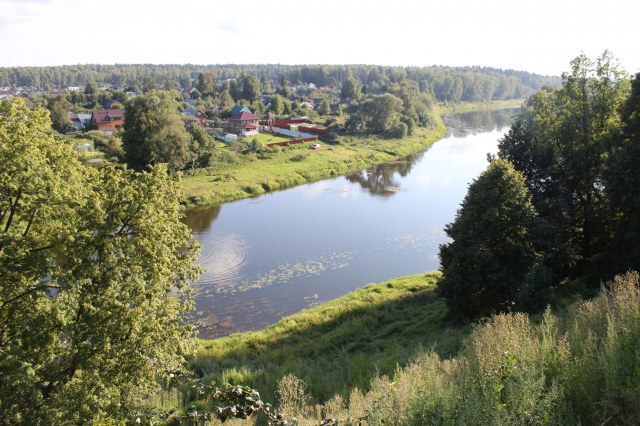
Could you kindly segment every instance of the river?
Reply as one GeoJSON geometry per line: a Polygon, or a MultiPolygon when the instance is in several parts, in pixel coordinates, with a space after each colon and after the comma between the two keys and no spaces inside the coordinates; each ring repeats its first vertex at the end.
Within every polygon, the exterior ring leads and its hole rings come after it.
{"type": "Polygon", "coordinates": [[[198,325],[200,338],[215,338],[237,332],[261,329],[288,315],[346,294],[369,283],[383,282],[393,278],[439,269],[438,245],[449,240],[443,232],[444,226],[453,220],[470,182],[487,167],[486,154],[497,150],[497,141],[507,130],[517,109],[510,109],[453,114],[444,118],[450,134],[424,151],[397,162],[386,164],[348,176],[325,180],[218,206],[188,210],[184,220],[203,247],[198,263],[209,270],[195,283],[196,311],[188,319],[198,325]]]}

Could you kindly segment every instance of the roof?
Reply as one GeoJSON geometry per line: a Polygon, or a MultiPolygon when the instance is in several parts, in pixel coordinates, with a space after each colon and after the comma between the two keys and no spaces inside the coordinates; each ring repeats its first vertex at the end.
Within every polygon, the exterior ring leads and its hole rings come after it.
{"type": "Polygon", "coordinates": [[[251,113],[244,112],[240,112],[240,113],[235,114],[228,118],[228,120],[232,120],[236,121],[241,120],[257,120],[261,119],[257,116],[251,113]]]}
{"type": "Polygon", "coordinates": [[[232,115],[242,112],[252,113],[251,112],[247,107],[240,105],[234,105],[236,106],[232,107],[231,111],[230,111],[232,115]]]}
{"type": "Polygon", "coordinates": [[[120,109],[104,109],[102,110],[94,110],[92,113],[92,120],[96,122],[106,121],[110,121],[110,119],[124,119],[124,110],[120,109]]]}
{"type": "Polygon", "coordinates": [[[193,108],[186,108],[185,110],[184,108],[183,114],[188,115],[195,115],[198,110],[199,109],[193,108]]]}
{"type": "Polygon", "coordinates": [[[197,101],[197,99],[186,99],[185,101],[187,104],[192,105],[196,103],[197,101]]]}

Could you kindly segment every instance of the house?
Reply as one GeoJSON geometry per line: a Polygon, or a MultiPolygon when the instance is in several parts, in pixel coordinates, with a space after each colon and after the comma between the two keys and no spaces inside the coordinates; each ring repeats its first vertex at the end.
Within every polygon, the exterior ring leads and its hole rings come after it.
{"type": "Polygon", "coordinates": [[[246,112],[251,114],[251,111],[247,108],[245,106],[239,105],[235,105],[230,111],[232,115],[234,115],[241,112],[246,112]]]}
{"type": "Polygon", "coordinates": [[[207,120],[208,120],[208,118],[205,112],[206,111],[202,109],[190,108],[186,108],[182,113],[183,115],[192,116],[201,123],[207,120]]]}
{"type": "Polygon", "coordinates": [[[72,125],[78,130],[85,129],[88,123],[91,122],[91,114],[76,114],[72,112],[68,112],[67,115],[72,125]]]}
{"type": "Polygon", "coordinates": [[[314,105],[308,102],[301,102],[300,105],[301,107],[305,107],[311,110],[315,109],[314,108],[314,105]]]}
{"type": "Polygon", "coordinates": [[[222,127],[225,132],[243,136],[251,136],[259,134],[258,129],[259,117],[248,112],[243,111],[233,115],[227,119],[229,122],[222,127]]]}
{"type": "Polygon", "coordinates": [[[116,100],[110,100],[106,102],[103,107],[105,109],[115,109],[119,107],[121,109],[125,108],[124,107],[124,106],[120,101],[116,100]]]}
{"type": "Polygon", "coordinates": [[[189,87],[185,89],[184,89],[182,93],[185,95],[189,96],[197,90],[196,88],[192,86],[193,87],[189,87]]]}
{"type": "Polygon", "coordinates": [[[192,105],[196,103],[197,101],[197,99],[186,99],[185,101],[187,104],[192,105]]]}
{"type": "Polygon", "coordinates": [[[118,131],[122,129],[124,121],[124,109],[103,109],[93,111],[91,115],[91,122],[95,125],[96,129],[110,134],[114,131],[118,131]]]}

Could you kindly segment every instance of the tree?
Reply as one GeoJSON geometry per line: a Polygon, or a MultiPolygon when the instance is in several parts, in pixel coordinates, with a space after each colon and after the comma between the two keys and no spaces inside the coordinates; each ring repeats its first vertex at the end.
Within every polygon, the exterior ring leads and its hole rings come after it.
{"type": "Polygon", "coordinates": [[[191,169],[209,167],[211,166],[214,160],[214,156],[217,149],[217,144],[214,138],[210,135],[198,124],[193,124],[187,128],[187,130],[191,137],[191,145],[190,149],[193,154],[189,165],[191,169]]]}
{"type": "Polygon", "coordinates": [[[321,101],[317,111],[319,115],[327,115],[329,114],[331,110],[329,101],[325,98],[324,97],[321,101]]]}
{"type": "Polygon", "coordinates": [[[347,132],[352,134],[357,133],[363,130],[366,124],[363,117],[358,113],[352,113],[349,117],[345,122],[345,128],[347,132]]]}
{"type": "Polygon", "coordinates": [[[253,102],[259,99],[261,95],[260,86],[260,82],[256,76],[250,75],[245,75],[242,81],[243,90],[242,88],[242,98],[248,100],[249,102],[253,102]]]}
{"type": "Polygon", "coordinates": [[[385,94],[371,98],[362,103],[361,108],[362,114],[365,116],[368,128],[378,132],[386,132],[398,119],[398,115],[402,110],[403,101],[392,94],[385,94]]]}
{"type": "Polygon", "coordinates": [[[270,100],[270,104],[269,105],[268,110],[272,112],[277,116],[282,114],[284,110],[284,103],[283,99],[280,95],[276,94],[276,95],[272,96],[270,100]]]}
{"type": "Polygon", "coordinates": [[[164,90],[169,90],[169,91],[178,89],[177,88],[177,85],[175,81],[171,78],[169,77],[165,77],[165,81],[163,87],[164,90]]]}
{"type": "Polygon", "coordinates": [[[170,170],[181,170],[188,164],[192,156],[190,148],[191,138],[185,129],[177,108],[177,103],[171,96],[171,92],[150,92],[143,96],[138,96],[129,100],[125,105],[124,133],[122,139],[127,163],[136,170],[141,170],[150,165],[161,163],[168,163],[170,170]]]}
{"type": "Polygon", "coordinates": [[[157,90],[159,87],[155,80],[152,76],[145,76],[143,80],[142,89],[143,93],[147,93],[154,90],[157,90]]]}
{"type": "Polygon", "coordinates": [[[64,95],[60,95],[55,98],[50,100],[47,106],[50,112],[50,116],[53,128],[57,131],[61,133],[68,129],[71,124],[70,120],[67,114],[70,110],[72,106],[71,104],[64,95]]]}
{"type": "Polygon", "coordinates": [[[86,84],[84,91],[84,95],[93,95],[98,94],[99,90],[97,83],[93,81],[91,81],[86,84]]]}
{"type": "Polygon", "coordinates": [[[361,91],[359,82],[355,78],[351,77],[345,80],[342,85],[340,97],[343,99],[357,99],[360,97],[361,91]]]}
{"type": "Polygon", "coordinates": [[[453,223],[446,225],[445,232],[454,241],[440,246],[439,254],[443,276],[438,286],[441,295],[446,301],[452,315],[463,320],[472,320],[500,312],[507,312],[516,308],[518,294],[525,285],[526,276],[532,269],[539,256],[534,243],[537,230],[537,215],[531,201],[531,195],[526,188],[524,176],[505,160],[497,159],[477,179],[472,182],[453,223]]]}
{"type": "Polygon", "coordinates": [[[50,124],[46,111],[40,108],[27,109],[22,100],[0,103],[0,287],[0,396],[0,424],[86,424],[105,415],[123,422],[136,407],[142,394],[156,387],[156,375],[169,369],[179,368],[190,346],[191,327],[183,323],[183,314],[191,308],[188,281],[196,278],[200,269],[195,266],[198,245],[189,242],[190,232],[180,221],[180,185],[178,175],[169,176],[165,166],[153,167],[149,173],[138,174],[106,167],[100,171],[82,166],[70,145],[56,140],[49,133],[50,124]]]}
{"type": "Polygon", "coordinates": [[[597,288],[605,277],[601,276],[596,263],[602,260],[603,249],[607,247],[611,232],[611,221],[604,183],[607,159],[610,155],[612,137],[620,125],[619,111],[628,93],[628,80],[626,74],[613,59],[610,52],[606,51],[594,62],[583,54],[571,61],[571,72],[563,74],[562,88],[551,91],[540,91],[530,101],[529,112],[532,118],[533,134],[529,135],[520,130],[507,139],[512,148],[503,147],[514,163],[529,179],[538,212],[547,217],[555,239],[554,250],[563,254],[564,271],[555,271],[557,276],[565,277],[562,272],[570,271],[572,276],[586,278],[593,289],[597,288]]]}
{"type": "Polygon", "coordinates": [[[614,235],[608,255],[605,261],[611,266],[609,273],[612,274],[624,272],[630,269],[640,270],[640,249],[638,245],[640,238],[640,72],[632,81],[631,93],[621,110],[621,128],[614,140],[614,150],[608,160],[607,169],[605,173],[605,181],[614,220],[614,235]]]}
{"type": "Polygon", "coordinates": [[[197,90],[202,93],[213,92],[215,88],[215,73],[209,72],[200,73],[197,80],[196,87],[197,90]]]}
{"type": "Polygon", "coordinates": [[[236,103],[239,99],[241,99],[242,93],[241,89],[237,81],[232,79],[229,83],[229,93],[236,103]]]}
{"type": "Polygon", "coordinates": [[[269,80],[266,75],[263,75],[260,80],[261,86],[262,84],[263,91],[269,93],[272,91],[271,84],[269,80]]]}
{"type": "Polygon", "coordinates": [[[234,105],[234,101],[232,97],[230,95],[228,91],[223,91],[220,96],[220,105],[224,107],[231,107],[234,105]]]}

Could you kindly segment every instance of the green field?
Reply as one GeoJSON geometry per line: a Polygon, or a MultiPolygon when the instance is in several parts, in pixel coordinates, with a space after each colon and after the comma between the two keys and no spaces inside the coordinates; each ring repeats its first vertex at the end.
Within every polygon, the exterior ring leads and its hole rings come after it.
{"type": "Polygon", "coordinates": [[[247,137],[246,139],[252,142],[254,138],[257,138],[259,143],[265,145],[273,143],[283,142],[293,140],[295,138],[280,134],[263,132],[256,136],[247,137]]]}
{"type": "Polygon", "coordinates": [[[429,273],[395,279],[381,284],[371,284],[342,297],[283,319],[262,331],[237,334],[213,340],[199,340],[200,351],[190,366],[206,382],[214,380],[218,383],[227,382],[246,385],[259,389],[266,400],[272,402],[277,383],[285,374],[293,373],[307,383],[309,394],[321,403],[339,393],[346,397],[353,388],[368,389],[372,378],[382,374],[392,375],[398,366],[405,366],[416,354],[430,348],[446,359],[457,354],[462,339],[470,332],[470,328],[453,328],[446,321],[447,306],[433,292],[440,273],[429,273]]]}

